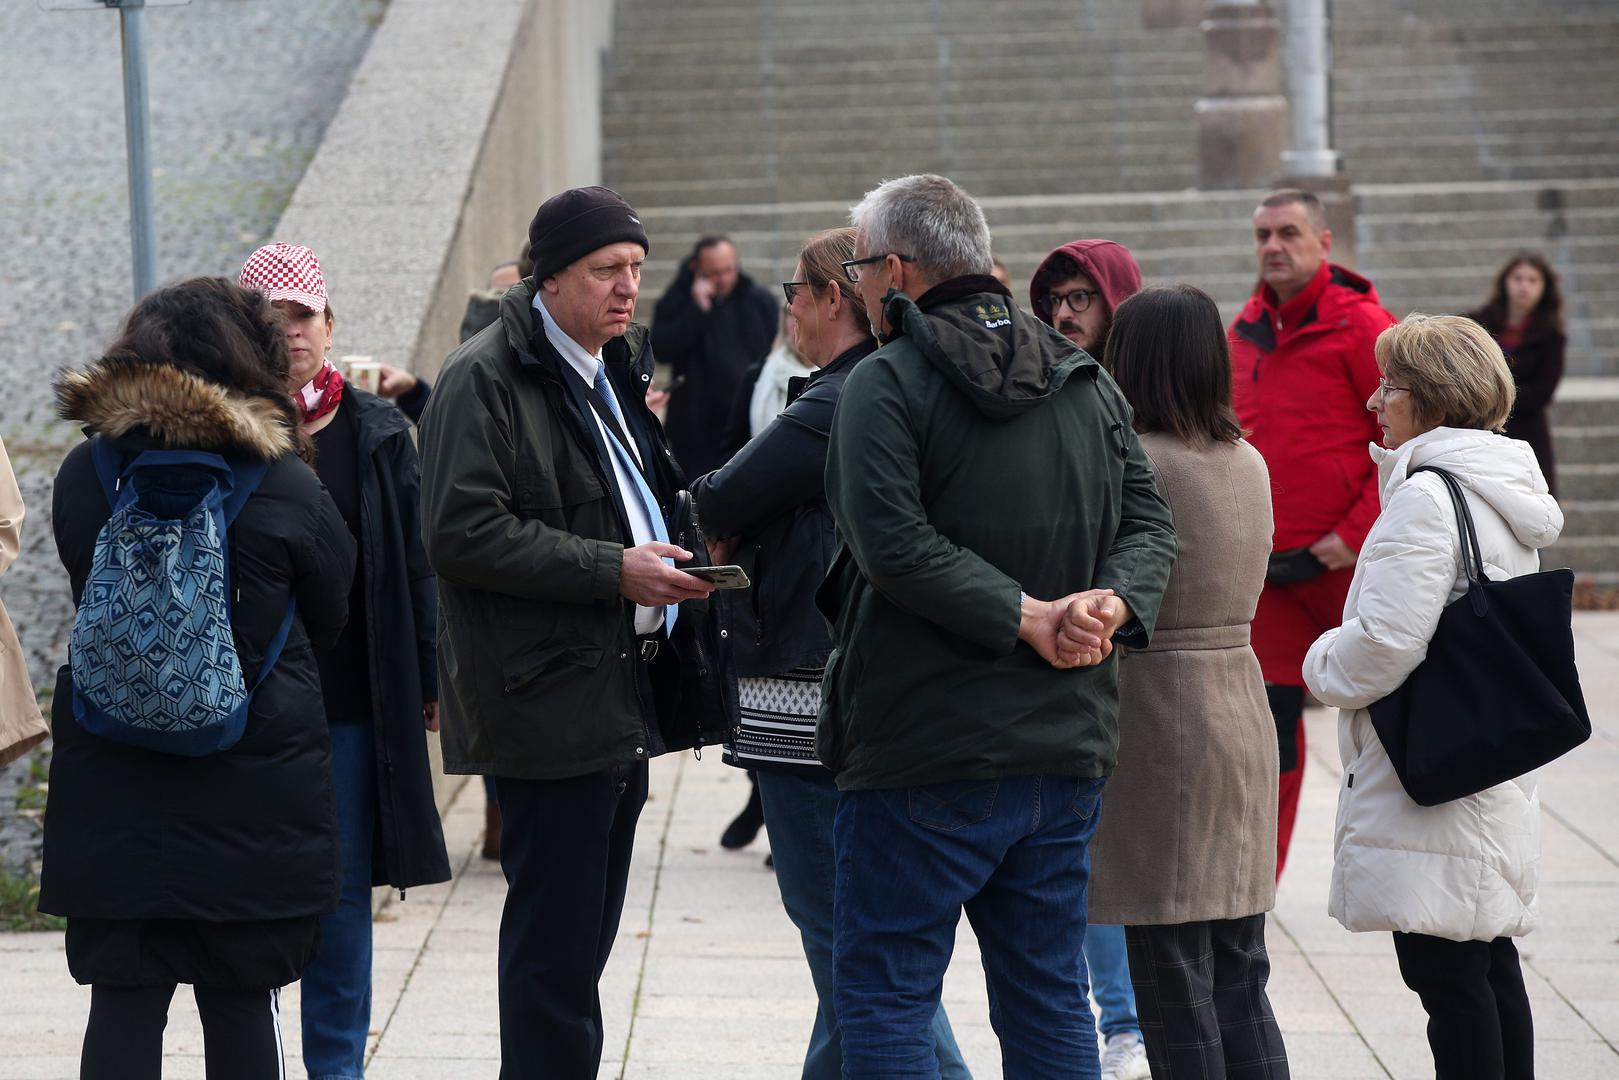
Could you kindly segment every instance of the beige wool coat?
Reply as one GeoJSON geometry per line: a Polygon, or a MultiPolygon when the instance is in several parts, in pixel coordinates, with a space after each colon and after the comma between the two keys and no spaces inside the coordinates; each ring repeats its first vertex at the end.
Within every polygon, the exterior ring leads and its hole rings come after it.
{"type": "Polygon", "coordinates": [[[1149,649],[1120,651],[1120,748],[1117,768],[1104,789],[1100,827],[1093,843],[1089,919],[1094,924],[1158,925],[1246,917],[1274,906],[1279,749],[1258,663],[1248,639],[1271,548],[1273,524],[1268,470],[1258,452],[1245,442],[1190,446],[1172,435],[1150,433],[1141,438],[1173,514],[1179,548],[1149,649]]]}
{"type": "MultiPolygon", "coordinates": [[[[42,718],[23,652],[11,621],[0,603],[0,766],[14,760],[45,739],[49,731],[42,718]]],[[[0,575],[14,562],[20,551],[20,527],[25,513],[20,491],[3,444],[0,441],[0,575]]]]}

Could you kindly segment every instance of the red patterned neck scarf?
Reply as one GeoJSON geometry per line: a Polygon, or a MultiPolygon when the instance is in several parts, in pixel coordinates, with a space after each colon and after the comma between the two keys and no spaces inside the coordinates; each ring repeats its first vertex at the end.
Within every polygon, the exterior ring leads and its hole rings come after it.
{"type": "Polygon", "coordinates": [[[307,425],[336,409],[341,400],[344,384],[344,380],[341,373],[328,358],[310,381],[303,386],[294,396],[302,417],[302,423],[307,425]]]}

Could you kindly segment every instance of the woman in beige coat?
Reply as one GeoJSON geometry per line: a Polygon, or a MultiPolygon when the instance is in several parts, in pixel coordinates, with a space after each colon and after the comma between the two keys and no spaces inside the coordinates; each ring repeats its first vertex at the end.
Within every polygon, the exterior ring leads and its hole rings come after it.
{"type": "MultiPolygon", "coordinates": [[[[50,732],[43,720],[17,635],[4,608],[0,604],[0,767],[13,761],[44,740],[50,732]]],[[[20,491],[3,444],[0,441],[0,575],[14,562],[20,552],[20,526],[25,513],[20,491]]]]}
{"type": "Polygon", "coordinates": [[[1193,286],[1145,290],[1118,306],[1103,360],[1135,410],[1135,426],[1174,514],[1179,550],[1149,648],[1120,651],[1119,763],[1105,790],[1103,819],[1092,847],[1091,922],[1125,924],[1131,976],[1153,1077],[1288,1077],[1286,1053],[1264,988],[1270,970],[1263,937],[1266,911],[1273,905],[1278,771],[1275,732],[1249,633],[1271,548],[1272,516],[1268,471],[1258,452],[1245,442],[1231,406],[1231,376],[1226,337],[1214,300],[1193,286]]]}

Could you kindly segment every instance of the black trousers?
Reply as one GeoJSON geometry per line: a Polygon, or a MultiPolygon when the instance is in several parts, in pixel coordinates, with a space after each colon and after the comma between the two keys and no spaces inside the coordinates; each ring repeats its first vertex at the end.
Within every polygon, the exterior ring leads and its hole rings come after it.
{"type": "Polygon", "coordinates": [[[1264,914],[1244,918],[1154,926],[1126,926],[1126,938],[1130,970],[1147,1058],[1155,1080],[1288,1080],[1290,1072],[1282,1037],[1265,990],[1270,968],[1264,941],[1264,914]]]}
{"type": "MultiPolygon", "coordinates": [[[[92,988],[91,1007],[81,1057],[80,1080],[159,1080],[162,1074],[163,1034],[176,985],[123,987],[95,984],[92,988]]],[[[250,991],[201,985],[193,987],[204,1035],[205,1070],[208,1080],[286,1080],[279,1014],[279,991],[250,991]]]]}
{"type": "Polygon", "coordinates": [[[1438,1080],[1530,1080],[1534,1077],[1533,1021],[1517,952],[1511,938],[1502,937],[1489,941],[1455,941],[1426,935],[1395,932],[1392,936],[1403,980],[1418,995],[1429,1018],[1427,1032],[1438,1080]]]}
{"type": "Polygon", "coordinates": [[[500,864],[509,885],[499,935],[499,1005],[503,1080],[595,1080],[605,1045],[598,985],[618,929],[624,901],[636,825],[648,791],[648,770],[645,762],[567,779],[540,781],[496,777],[503,822],[500,864]]]}

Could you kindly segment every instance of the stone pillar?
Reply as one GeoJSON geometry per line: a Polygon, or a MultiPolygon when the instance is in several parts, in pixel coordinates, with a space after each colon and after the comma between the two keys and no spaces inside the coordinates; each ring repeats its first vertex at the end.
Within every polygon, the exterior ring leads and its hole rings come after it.
{"type": "Polygon", "coordinates": [[[1321,198],[1334,239],[1331,258],[1340,264],[1354,268],[1356,261],[1356,230],[1353,198],[1348,177],[1343,174],[1340,154],[1331,147],[1331,124],[1330,87],[1332,60],[1328,0],[1287,0],[1286,80],[1289,109],[1289,145],[1281,154],[1282,184],[1311,191],[1321,198]]]}
{"type": "Polygon", "coordinates": [[[1264,0],[1213,0],[1208,6],[1202,25],[1205,40],[1203,95],[1196,104],[1199,132],[1200,185],[1207,189],[1269,186],[1278,174],[1281,153],[1286,144],[1287,105],[1283,96],[1278,29],[1273,11],[1264,0]]]}
{"type": "Polygon", "coordinates": [[[1143,26],[1147,29],[1195,29],[1201,25],[1205,0],[1143,0],[1143,26]]]}

